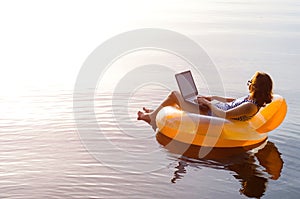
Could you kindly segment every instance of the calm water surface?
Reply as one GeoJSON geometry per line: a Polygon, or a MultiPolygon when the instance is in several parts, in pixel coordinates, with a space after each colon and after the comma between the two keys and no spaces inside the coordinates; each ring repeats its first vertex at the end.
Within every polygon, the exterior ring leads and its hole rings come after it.
{"type": "MultiPolygon", "coordinates": [[[[93,136],[86,138],[79,132],[74,117],[72,88],[64,90],[59,87],[28,88],[21,94],[12,95],[3,93],[0,98],[0,198],[181,198],[242,198],[253,197],[276,198],[299,198],[300,163],[298,155],[300,151],[300,128],[299,105],[300,91],[297,86],[300,60],[299,19],[299,3],[295,1],[264,1],[239,2],[212,1],[207,3],[175,1],[166,6],[158,7],[150,17],[157,26],[171,29],[175,27],[202,45],[216,65],[220,73],[227,95],[239,97],[247,92],[246,82],[256,70],[262,70],[272,74],[275,86],[274,92],[280,94],[286,98],[288,105],[288,113],[282,125],[270,133],[267,141],[249,149],[214,150],[205,158],[198,158],[199,148],[193,147],[183,153],[184,144],[171,141],[142,122],[136,121],[136,112],[144,106],[153,108],[169,93],[167,88],[146,86],[140,88],[134,93],[113,93],[99,89],[95,92],[93,109],[99,126],[95,129],[89,117],[89,107],[84,103],[87,99],[87,95],[83,93],[80,99],[84,105],[78,109],[81,113],[80,121],[84,122],[84,127],[93,136]]],[[[189,68],[174,58],[147,52],[142,56],[159,56],[154,60],[171,65],[179,65],[178,69],[189,68]]],[[[208,94],[206,89],[201,82],[201,77],[196,76],[198,87],[208,94]]],[[[120,80],[117,75],[111,75],[112,82],[120,80]]],[[[169,84],[176,84],[172,76],[169,84]]],[[[214,78],[213,74],[204,78],[214,78]]],[[[160,71],[151,71],[156,75],[160,71]]],[[[121,76],[127,71],[120,71],[121,76]]]]}
{"type": "MultiPolygon", "coordinates": [[[[214,150],[204,159],[198,159],[199,148],[191,148],[185,152],[181,150],[186,147],[179,143],[172,142],[162,135],[155,133],[149,126],[135,122],[135,113],[127,118],[127,126],[121,127],[115,124],[112,113],[107,107],[110,97],[103,94],[96,97],[100,105],[96,105],[97,118],[102,125],[100,129],[93,129],[89,131],[102,132],[105,136],[99,134],[99,144],[97,148],[104,154],[95,157],[87,151],[78,134],[73,116],[72,99],[72,91],[56,91],[43,94],[39,91],[33,91],[31,96],[21,96],[16,100],[0,101],[7,107],[6,118],[1,120],[1,136],[0,175],[1,197],[24,198],[56,197],[85,198],[89,197],[112,198],[153,198],[153,196],[160,198],[172,197],[179,198],[183,197],[196,198],[237,198],[246,196],[254,196],[258,197],[263,195],[267,198],[279,198],[283,197],[296,198],[299,193],[299,160],[296,154],[299,150],[298,117],[294,112],[299,109],[294,98],[285,93],[289,103],[289,113],[285,122],[270,134],[269,140],[253,149],[214,150]],[[14,108],[27,109],[29,105],[30,109],[20,112],[27,115],[18,116],[9,111],[14,108]],[[23,104],[18,103],[19,98],[23,99],[23,104]],[[111,143],[111,147],[107,148],[107,142],[111,143]]],[[[153,89],[151,93],[145,93],[131,105],[131,111],[138,110],[142,104],[138,102],[149,99],[159,102],[159,98],[164,96],[165,91],[153,89]],[[159,97],[152,97],[153,90],[158,93],[159,97]]],[[[124,113],[125,119],[129,113],[124,113]]]]}

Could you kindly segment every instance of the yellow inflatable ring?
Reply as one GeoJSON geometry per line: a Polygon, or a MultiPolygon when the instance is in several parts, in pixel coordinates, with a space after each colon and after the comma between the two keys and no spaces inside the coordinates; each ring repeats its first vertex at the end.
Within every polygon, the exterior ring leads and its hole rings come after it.
{"type": "Polygon", "coordinates": [[[274,95],[272,102],[265,107],[261,108],[259,112],[254,117],[247,121],[241,121],[231,120],[215,117],[197,114],[185,112],[174,107],[165,107],[157,114],[156,123],[159,131],[166,136],[172,139],[185,143],[199,146],[216,147],[243,147],[253,145],[261,142],[267,139],[267,133],[280,125],[285,117],[287,110],[287,105],[285,99],[279,95],[274,95]]]}

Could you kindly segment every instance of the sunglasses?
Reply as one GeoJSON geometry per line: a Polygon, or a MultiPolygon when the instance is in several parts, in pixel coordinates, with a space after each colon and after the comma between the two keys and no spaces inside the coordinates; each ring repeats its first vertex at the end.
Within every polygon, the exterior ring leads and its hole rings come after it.
{"type": "Polygon", "coordinates": [[[247,86],[251,85],[252,84],[252,80],[248,80],[247,82],[247,86]]]}

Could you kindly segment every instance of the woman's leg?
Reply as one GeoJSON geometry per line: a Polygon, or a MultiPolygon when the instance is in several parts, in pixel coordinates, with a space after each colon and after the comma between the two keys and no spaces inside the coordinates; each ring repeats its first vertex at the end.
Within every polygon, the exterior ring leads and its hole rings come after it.
{"type": "Polygon", "coordinates": [[[145,113],[140,111],[138,113],[138,120],[143,120],[150,124],[151,126],[155,125],[155,119],[157,114],[163,107],[168,106],[176,106],[185,111],[186,111],[198,114],[208,114],[204,111],[200,110],[200,106],[195,104],[189,103],[184,100],[181,95],[178,91],[172,91],[167,97],[156,109],[151,112],[150,113],[149,109],[144,108],[145,113]]]}

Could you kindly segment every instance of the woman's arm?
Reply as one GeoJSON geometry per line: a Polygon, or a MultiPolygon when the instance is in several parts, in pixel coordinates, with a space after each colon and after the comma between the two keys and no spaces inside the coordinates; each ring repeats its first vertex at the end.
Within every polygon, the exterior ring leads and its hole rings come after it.
{"type": "Polygon", "coordinates": [[[211,98],[212,100],[216,100],[222,102],[231,102],[235,100],[235,98],[222,97],[218,96],[212,96],[211,98]]]}
{"type": "Polygon", "coordinates": [[[199,99],[203,98],[209,101],[216,100],[222,102],[231,102],[235,100],[235,98],[222,97],[218,96],[199,96],[198,99],[199,102],[199,99]]]}
{"type": "Polygon", "coordinates": [[[243,116],[250,116],[254,115],[257,111],[257,106],[252,103],[248,102],[249,103],[244,103],[236,107],[229,110],[225,111],[213,105],[210,101],[203,99],[201,99],[201,103],[202,103],[209,107],[214,114],[215,115],[219,117],[221,117],[229,119],[237,118],[243,116]]]}

